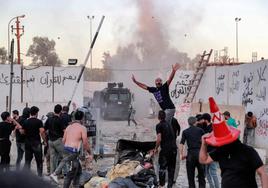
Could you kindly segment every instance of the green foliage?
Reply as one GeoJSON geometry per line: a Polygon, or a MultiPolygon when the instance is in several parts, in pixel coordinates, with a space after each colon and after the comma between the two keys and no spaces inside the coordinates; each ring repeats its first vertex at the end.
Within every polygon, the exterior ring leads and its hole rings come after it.
{"type": "Polygon", "coordinates": [[[56,44],[54,40],[50,40],[46,37],[38,37],[38,36],[33,38],[33,44],[31,45],[30,46],[26,55],[32,57],[32,65],[53,66],[60,66],[62,63],[57,54],[55,50],[55,46],[56,44]]]}
{"type": "Polygon", "coordinates": [[[7,52],[7,50],[3,47],[1,48],[0,49],[0,64],[5,64],[8,59],[7,52]]]}

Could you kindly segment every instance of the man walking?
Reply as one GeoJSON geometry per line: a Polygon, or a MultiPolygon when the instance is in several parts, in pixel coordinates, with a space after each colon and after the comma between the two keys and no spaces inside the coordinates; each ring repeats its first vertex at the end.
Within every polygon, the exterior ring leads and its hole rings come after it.
{"type": "Polygon", "coordinates": [[[244,143],[253,147],[255,144],[255,129],[257,126],[257,119],[253,114],[251,111],[247,113],[245,117],[245,122],[244,139],[244,143]]]}
{"type": "Polygon", "coordinates": [[[133,122],[135,126],[137,126],[137,122],[136,122],[134,117],[136,112],[132,105],[130,105],[128,112],[128,126],[130,126],[130,121],[132,121],[133,122]]]}
{"type": "Polygon", "coordinates": [[[52,117],[48,117],[47,121],[45,123],[45,127],[44,127],[48,132],[48,138],[50,157],[50,173],[54,172],[56,168],[59,161],[63,158],[64,146],[62,140],[64,133],[65,127],[63,122],[60,116],[62,110],[62,106],[58,104],[54,106],[54,114],[52,117]]]}
{"type": "Polygon", "coordinates": [[[213,133],[202,136],[202,144],[199,156],[199,161],[204,164],[209,164],[214,161],[218,161],[220,166],[222,178],[222,188],[258,188],[255,175],[258,174],[260,178],[262,184],[262,188],[268,188],[268,179],[263,163],[255,149],[251,147],[241,143],[238,138],[239,138],[240,131],[235,128],[226,125],[223,116],[220,112],[218,107],[212,97],[209,98],[210,109],[213,114],[213,133]],[[209,153],[207,151],[207,145],[217,146],[213,152],[209,153]]]}
{"type": "MultiPolygon", "coordinates": [[[[220,188],[220,184],[218,179],[217,170],[217,162],[212,162],[212,163],[205,165],[206,176],[209,184],[210,188],[220,188]]],[[[211,118],[210,114],[206,113],[205,112],[202,116],[203,121],[203,125],[204,129],[203,129],[206,134],[212,132],[212,127],[211,118]]],[[[208,152],[212,152],[215,148],[211,146],[208,147],[208,152]]]]}
{"type": "Polygon", "coordinates": [[[142,83],[137,81],[134,76],[135,75],[132,75],[132,79],[135,84],[136,84],[141,88],[147,90],[154,95],[155,98],[159,104],[162,110],[164,110],[166,114],[166,118],[167,122],[170,122],[171,118],[174,116],[175,112],[175,107],[173,103],[170,98],[169,89],[169,87],[174,77],[176,72],[180,67],[181,66],[177,63],[178,64],[172,65],[172,70],[168,80],[163,84],[161,78],[157,78],[155,79],[155,83],[156,87],[149,87],[146,85],[142,83]]]}
{"type": "Polygon", "coordinates": [[[16,130],[21,128],[20,124],[15,120],[11,118],[10,113],[8,112],[3,112],[1,115],[2,120],[3,120],[0,124],[0,155],[1,159],[0,166],[0,172],[5,171],[3,170],[7,171],[9,170],[10,160],[10,153],[11,143],[9,139],[10,136],[13,130],[16,129],[16,130]]]}
{"type": "Polygon", "coordinates": [[[42,138],[45,144],[46,144],[45,130],[44,130],[42,121],[38,119],[37,120],[39,109],[39,108],[35,106],[32,106],[30,110],[30,118],[26,120],[22,126],[24,134],[25,134],[25,164],[24,168],[30,170],[31,166],[31,162],[34,154],[34,156],[36,161],[37,169],[38,176],[42,177],[43,171],[42,150],[42,147],[40,134],[42,138]]]}
{"type": "MultiPolygon", "coordinates": [[[[16,169],[18,170],[20,169],[20,165],[23,158],[23,157],[25,150],[25,135],[21,134],[21,133],[18,129],[15,131],[16,137],[17,152],[16,169]]],[[[30,117],[30,108],[26,107],[23,110],[22,116],[19,117],[18,122],[21,125],[23,125],[26,120],[30,117]]],[[[14,115],[14,112],[13,113],[14,115]]]]}
{"type": "Polygon", "coordinates": [[[195,168],[197,168],[198,172],[198,176],[199,188],[205,188],[206,186],[204,171],[204,166],[200,164],[198,160],[199,152],[201,145],[201,138],[203,134],[204,136],[204,132],[201,128],[197,127],[197,121],[196,117],[190,117],[189,116],[188,121],[190,127],[183,131],[181,140],[180,145],[180,150],[181,160],[184,160],[186,157],[186,165],[187,173],[189,188],[195,188],[195,168]],[[188,150],[187,157],[184,153],[184,146],[185,142],[187,142],[188,150]]]}
{"type": "Polygon", "coordinates": [[[161,187],[165,186],[166,170],[168,170],[168,188],[172,188],[172,187],[174,183],[174,177],[176,161],[177,151],[176,138],[175,133],[171,125],[171,124],[166,122],[166,116],[165,112],[161,110],[160,112],[159,110],[158,118],[160,122],[156,125],[156,130],[157,136],[155,152],[156,154],[160,145],[161,149],[161,150],[159,154],[159,167],[160,165],[159,174],[159,182],[161,187]]]}
{"type": "MultiPolygon", "coordinates": [[[[91,157],[90,159],[92,160],[92,155],[88,141],[87,136],[87,131],[85,127],[81,124],[81,122],[85,114],[81,111],[76,111],[74,115],[75,119],[65,130],[63,139],[65,154],[63,159],[58,166],[54,172],[50,177],[56,182],[58,183],[58,178],[56,176],[60,174],[62,169],[65,164],[70,162],[77,163],[79,154],[80,146],[81,142],[83,143],[83,147],[88,153],[91,157]]],[[[76,174],[73,181],[77,183],[78,179],[78,174],[76,174]]],[[[68,178],[66,181],[70,182],[69,181],[68,178]]]]}

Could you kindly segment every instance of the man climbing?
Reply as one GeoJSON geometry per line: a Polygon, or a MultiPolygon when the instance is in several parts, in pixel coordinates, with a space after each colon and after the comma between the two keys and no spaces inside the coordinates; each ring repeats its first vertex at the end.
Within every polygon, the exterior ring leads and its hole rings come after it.
{"type": "Polygon", "coordinates": [[[175,75],[176,71],[180,68],[180,64],[176,63],[177,64],[172,65],[172,70],[168,80],[163,84],[162,80],[161,78],[157,78],[155,79],[155,83],[156,87],[149,87],[146,85],[136,80],[134,75],[132,75],[132,78],[133,82],[143,89],[147,90],[154,95],[155,98],[159,104],[162,110],[165,111],[166,115],[166,121],[168,121],[169,122],[174,115],[175,113],[175,107],[173,103],[170,98],[169,91],[169,87],[175,75]]]}

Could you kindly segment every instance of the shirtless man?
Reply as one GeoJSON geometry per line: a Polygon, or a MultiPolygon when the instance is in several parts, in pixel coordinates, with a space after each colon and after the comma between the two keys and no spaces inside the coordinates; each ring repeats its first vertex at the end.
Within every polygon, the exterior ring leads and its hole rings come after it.
{"type": "Polygon", "coordinates": [[[76,160],[79,155],[79,152],[81,141],[83,142],[83,146],[84,150],[86,150],[90,156],[90,160],[92,160],[92,156],[90,148],[87,137],[87,132],[85,127],[81,125],[81,121],[84,117],[84,113],[80,111],[76,111],[74,117],[75,117],[75,121],[74,121],[66,128],[63,139],[64,147],[65,152],[64,157],[54,172],[50,177],[56,182],[58,183],[57,175],[59,175],[60,174],[62,169],[65,164],[70,162],[76,160]]]}
{"type": "Polygon", "coordinates": [[[150,87],[136,80],[135,76],[133,74],[132,77],[133,82],[141,88],[145,90],[147,90],[154,95],[155,98],[159,104],[162,110],[165,111],[166,115],[166,121],[169,122],[170,122],[175,113],[175,107],[171,99],[170,100],[169,87],[175,75],[176,71],[180,68],[180,64],[176,63],[177,64],[172,65],[172,70],[168,80],[163,84],[162,79],[160,78],[156,78],[155,83],[156,87],[150,87]]]}

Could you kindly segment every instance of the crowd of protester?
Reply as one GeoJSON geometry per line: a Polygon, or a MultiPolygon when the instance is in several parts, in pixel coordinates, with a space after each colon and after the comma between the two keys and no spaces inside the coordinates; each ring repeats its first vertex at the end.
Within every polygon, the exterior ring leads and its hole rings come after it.
{"type": "MultiPolygon", "coordinates": [[[[39,107],[33,106],[31,108],[25,107],[22,111],[22,115],[19,117],[19,111],[17,110],[12,111],[12,115],[8,112],[3,112],[1,115],[2,121],[0,124],[0,155],[1,159],[0,166],[0,173],[7,173],[10,171],[35,171],[31,167],[33,158],[35,159],[37,172],[38,177],[42,177],[44,173],[43,171],[44,161],[46,161],[47,170],[46,175],[50,175],[51,179],[58,183],[58,178],[62,178],[65,177],[65,181],[70,183],[72,179],[68,175],[70,165],[74,166],[73,164],[77,162],[81,148],[89,153],[89,157],[91,154],[85,126],[82,126],[82,121],[84,117],[84,113],[78,110],[72,113],[73,115],[68,114],[69,108],[68,106],[62,106],[58,104],[54,108],[54,112],[47,113],[47,117],[42,120],[38,118],[39,107]],[[16,169],[10,169],[10,152],[12,143],[10,139],[14,135],[16,138],[17,154],[16,169]],[[21,165],[23,157],[25,158],[24,166],[21,165]]],[[[69,185],[64,186],[69,188],[69,185]]]]}

